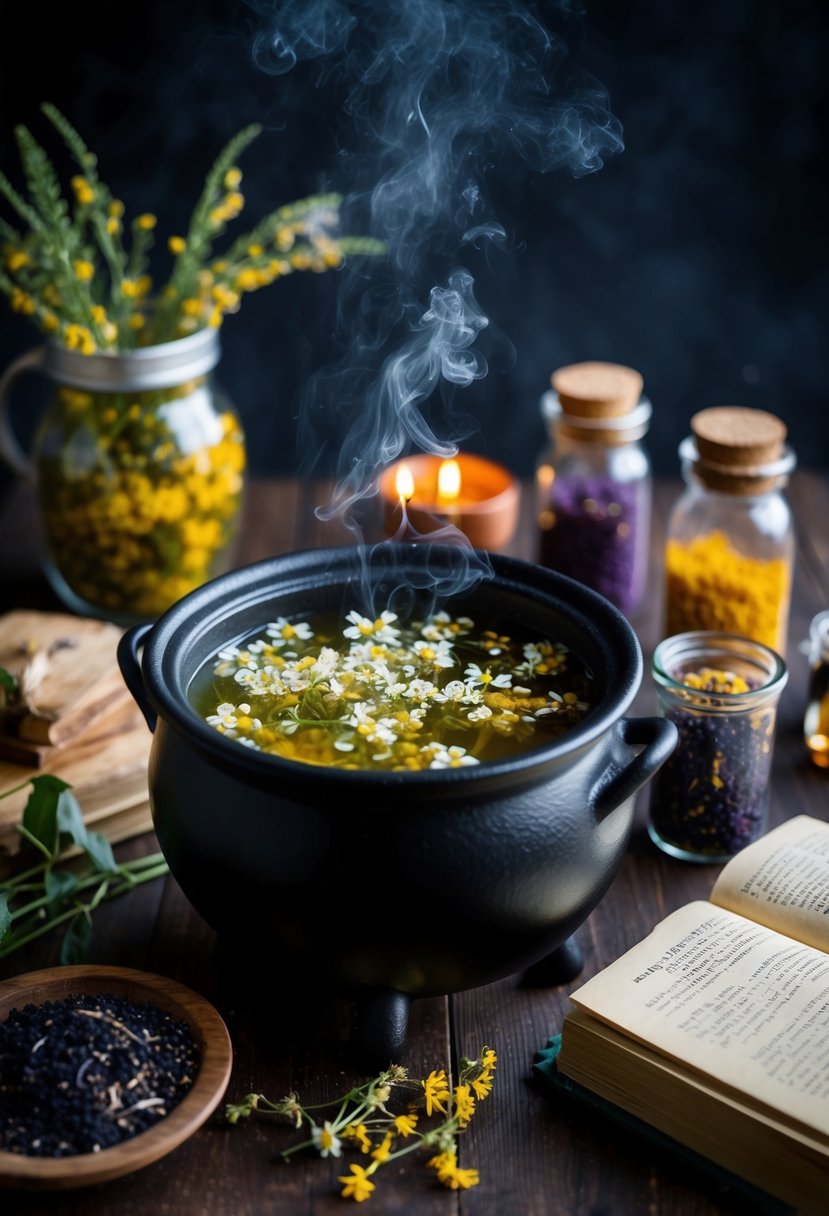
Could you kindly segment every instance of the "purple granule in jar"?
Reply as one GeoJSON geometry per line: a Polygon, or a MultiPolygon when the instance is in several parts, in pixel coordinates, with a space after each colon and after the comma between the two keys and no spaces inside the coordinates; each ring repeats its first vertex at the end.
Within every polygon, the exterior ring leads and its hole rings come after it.
{"type": "Polygon", "coordinates": [[[553,484],[547,509],[553,517],[550,526],[542,529],[540,540],[540,563],[575,579],[603,595],[624,612],[631,612],[640,599],[645,564],[640,545],[648,539],[641,534],[646,522],[640,515],[637,486],[619,483],[606,477],[557,478],[553,484]]]}
{"type": "Polygon", "coordinates": [[[662,841],[686,853],[714,861],[731,856],[762,834],[768,806],[773,709],[759,709],[748,715],[736,714],[706,715],[673,707],[666,716],[678,726],[678,745],[654,778],[651,791],[650,823],[662,841]]]}

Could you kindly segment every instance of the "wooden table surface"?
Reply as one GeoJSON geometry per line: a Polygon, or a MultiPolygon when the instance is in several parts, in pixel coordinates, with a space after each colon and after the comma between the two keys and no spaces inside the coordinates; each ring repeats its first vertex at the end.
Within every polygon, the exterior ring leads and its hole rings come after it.
{"type": "MultiPolygon", "coordinates": [[[[742,1216],[746,1211],[781,1216],[789,1209],[760,1197],[749,1203],[740,1188],[719,1181],[594,1115],[538,1091],[531,1080],[534,1055],[560,1027],[571,989],[644,937],[663,916],[690,899],[707,897],[719,868],[676,861],[656,850],[645,830],[646,793],[637,799],[634,830],[624,863],[610,890],[576,935],[585,955],[584,971],[572,985],[553,989],[523,987],[520,975],[469,992],[414,1001],[405,1065],[415,1077],[475,1055],[482,1044],[494,1046],[499,1056],[495,1087],[461,1139],[461,1164],[480,1169],[480,1185],[466,1192],[444,1189],[415,1153],[398,1168],[381,1170],[367,1210],[382,1214],[496,1216],[742,1216]]],[[[347,1049],[354,1010],[343,999],[304,1001],[302,976],[285,970],[262,941],[259,968],[233,980],[215,955],[212,934],[169,876],[100,908],[95,915],[91,961],[142,968],[178,979],[211,999],[227,1021],[234,1047],[234,1066],[226,1099],[235,1101],[255,1090],[277,1099],[293,1090],[309,1102],[333,1097],[360,1079],[347,1049]]],[[[348,1209],[338,1192],[342,1161],[305,1158],[282,1163],[277,1153],[294,1141],[288,1125],[255,1121],[232,1128],[216,1117],[168,1157],[123,1179],[64,1194],[2,1194],[0,1211],[31,1216],[54,1212],[101,1216],[261,1216],[285,1213],[318,1216],[348,1209]]],[[[829,481],[823,474],[798,469],[788,489],[798,529],[798,550],[788,649],[790,677],[781,699],[772,778],[771,824],[800,812],[829,819],[829,773],[813,767],[802,744],[802,723],[808,668],[801,648],[812,615],[829,604],[829,481]]],[[[251,484],[238,563],[343,539],[313,516],[320,495],[289,480],[251,484]]],[[[10,495],[0,516],[0,606],[59,607],[38,571],[29,496],[20,488],[10,495]]],[[[653,714],[656,695],[647,669],[661,622],[661,553],[665,518],[680,486],[671,480],[656,486],[650,592],[632,623],[642,643],[647,671],[632,713],[653,714]]],[[[57,962],[57,944],[48,938],[0,963],[0,979],[57,962]]],[[[535,536],[530,488],[524,487],[521,527],[510,552],[532,559],[535,536]]],[[[398,916],[401,896],[390,886],[361,900],[360,916],[398,916]]],[[[117,847],[122,860],[156,849],[152,834],[117,847]]],[[[349,912],[332,931],[347,935],[349,912]]]]}

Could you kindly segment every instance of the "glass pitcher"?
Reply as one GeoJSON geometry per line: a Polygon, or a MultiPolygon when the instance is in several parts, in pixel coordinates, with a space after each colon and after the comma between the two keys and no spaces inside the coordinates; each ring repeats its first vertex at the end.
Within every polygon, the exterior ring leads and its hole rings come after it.
{"type": "Polygon", "coordinates": [[[246,460],[245,437],[234,407],[213,376],[220,354],[218,330],[209,328],[171,342],[127,351],[84,354],[49,341],[20,357],[0,379],[0,454],[16,473],[33,478],[44,543],[43,569],[57,595],[72,611],[126,625],[156,617],[180,597],[228,567],[242,509],[246,460]],[[30,455],[23,452],[10,424],[8,408],[11,385],[26,371],[37,371],[51,380],[54,391],[35,432],[30,455]]]}

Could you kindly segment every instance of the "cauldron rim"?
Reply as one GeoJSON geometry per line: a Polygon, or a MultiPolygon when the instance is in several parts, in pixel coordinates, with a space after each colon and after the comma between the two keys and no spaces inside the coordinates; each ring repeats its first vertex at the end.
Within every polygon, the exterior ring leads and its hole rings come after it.
{"type": "MultiPolygon", "coordinates": [[[[482,550],[480,556],[493,572],[484,584],[534,595],[575,623],[582,637],[608,661],[606,694],[581,722],[556,739],[509,757],[452,769],[409,771],[350,770],[309,764],[249,748],[221,734],[203,720],[188,700],[187,685],[200,664],[191,660],[188,678],[181,676],[189,657],[187,649],[233,614],[262,607],[253,629],[274,616],[265,607],[302,585],[314,571],[334,570],[333,585],[345,586],[348,563],[359,563],[358,546],[336,546],[327,548],[299,550],[240,566],[207,582],[177,601],[150,625],[143,641],[141,668],[146,696],[156,714],[226,770],[243,774],[261,783],[279,774],[318,790],[329,788],[341,797],[351,792],[397,789],[409,792],[462,787],[467,794],[475,787],[547,779],[551,769],[584,753],[624,715],[639,689],[644,670],[641,646],[633,627],[619,609],[598,593],[564,575],[519,558],[482,550]]],[[[423,548],[390,542],[375,548],[385,554],[397,552],[401,562],[422,558],[423,548]]],[[[452,560],[451,545],[430,544],[430,561],[452,560]]],[[[248,630],[229,628],[222,645],[248,630]]],[[[216,650],[207,648],[201,662],[216,650]]]]}

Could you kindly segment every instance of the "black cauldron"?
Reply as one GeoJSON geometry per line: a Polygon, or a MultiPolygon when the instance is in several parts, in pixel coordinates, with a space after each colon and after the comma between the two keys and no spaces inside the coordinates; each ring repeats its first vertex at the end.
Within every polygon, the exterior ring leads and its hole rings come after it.
{"type": "Polygon", "coordinates": [[[566,644],[592,671],[597,703],[581,723],[560,738],[517,756],[468,767],[418,772],[351,771],[306,765],[245,748],[206,725],[188,702],[187,689],[195,673],[217,650],[280,615],[296,621],[328,611],[364,610],[368,585],[381,607],[405,594],[416,597],[453,585],[459,556],[454,546],[381,544],[368,551],[348,546],[289,554],[229,572],[187,595],[154,622],[127,630],[118,653],[123,675],[153,731],[148,783],[155,830],[171,871],[194,906],[223,940],[240,947],[251,939],[286,972],[312,973],[329,993],[356,996],[360,1010],[356,1035],[384,1066],[404,1047],[410,998],[456,992],[555,961],[548,978],[558,983],[574,977],[581,964],[569,940],[608,889],[624,857],[633,817],[633,795],[673,751],[676,729],[662,718],[624,718],[641,683],[643,667],[640,645],[627,619],[603,597],[564,576],[517,559],[486,553],[487,575],[450,601],[451,612],[501,621],[566,644]]]}

